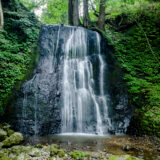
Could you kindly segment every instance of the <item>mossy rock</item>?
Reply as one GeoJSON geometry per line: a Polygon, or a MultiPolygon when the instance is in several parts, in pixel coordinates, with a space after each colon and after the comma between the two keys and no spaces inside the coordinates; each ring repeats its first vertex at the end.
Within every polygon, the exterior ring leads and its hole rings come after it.
{"type": "Polygon", "coordinates": [[[0,150],[3,146],[3,143],[1,141],[0,144],[0,150]]]}
{"type": "Polygon", "coordinates": [[[24,153],[21,153],[21,154],[15,157],[14,160],[27,160],[32,159],[32,157],[24,153]]]}
{"type": "Polygon", "coordinates": [[[40,150],[36,148],[34,148],[27,154],[30,155],[32,157],[40,157],[40,150]]]}
{"type": "Polygon", "coordinates": [[[65,149],[62,149],[58,150],[58,156],[60,157],[64,157],[66,153],[66,150],[65,149]]]}
{"type": "Polygon", "coordinates": [[[56,144],[52,144],[51,143],[50,148],[57,148],[58,150],[58,145],[56,144]]]}
{"type": "Polygon", "coordinates": [[[13,160],[11,158],[7,157],[4,157],[0,158],[0,160],[13,160]]]}
{"type": "Polygon", "coordinates": [[[51,145],[50,146],[50,152],[51,156],[53,156],[57,154],[58,154],[58,146],[54,144],[53,144],[51,145]]]}
{"type": "Polygon", "coordinates": [[[0,158],[4,157],[8,157],[9,152],[8,154],[8,150],[4,149],[1,149],[0,152],[0,158]]]}
{"type": "Polygon", "coordinates": [[[6,124],[0,124],[0,128],[6,132],[7,132],[7,136],[11,136],[14,132],[12,129],[11,130],[9,125],[5,123],[6,124]]]}
{"type": "Polygon", "coordinates": [[[108,158],[110,159],[107,160],[143,160],[135,157],[133,157],[129,155],[114,155],[108,158]]]}
{"type": "Polygon", "coordinates": [[[45,147],[41,144],[38,144],[37,143],[36,148],[42,148],[45,147]]]}
{"type": "Polygon", "coordinates": [[[23,146],[20,146],[16,145],[18,146],[13,146],[13,147],[9,149],[10,153],[15,155],[18,156],[22,151],[23,146]]]}
{"type": "Polygon", "coordinates": [[[0,141],[3,141],[6,137],[7,139],[7,132],[5,130],[1,129],[0,130],[0,141]]]}
{"type": "Polygon", "coordinates": [[[89,154],[85,154],[84,152],[79,151],[75,151],[69,154],[72,158],[77,159],[91,158],[90,157],[90,155],[89,154]]]}
{"type": "Polygon", "coordinates": [[[12,129],[8,129],[7,131],[7,135],[10,136],[15,133],[14,132],[12,129]]]}
{"type": "Polygon", "coordinates": [[[23,135],[21,133],[15,132],[15,133],[11,135],[11,136],[7,138],[3,141],[1,142],[4,144],[3,147],[11,147],[11,146],[20,144],[23,140],[23,135]]]}

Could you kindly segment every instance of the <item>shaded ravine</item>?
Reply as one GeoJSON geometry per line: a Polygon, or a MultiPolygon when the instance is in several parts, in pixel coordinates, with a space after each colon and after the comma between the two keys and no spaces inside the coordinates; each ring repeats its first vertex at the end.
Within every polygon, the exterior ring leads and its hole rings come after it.
{"type": "Polygon", "coordinates": [[[44,135],[61,133],[62,134],[76,133],[83,134],[92,134],[105,135],[111,133],[125,133],[129,124],[129,121],[132,115],[132,107],[128,107],[128,96],[123,85],[121,77],[121,72],[117,66],[116,62],[112,56],[111,51],[102,37],[96,32],[79,27],[73,27],[57,25],[46,25],[43,26],[39,41],[40,51],[40,59],[38,65],[33,74],[32,78],[24,83],[16,101],[13,106],[12,123],[11,123],[13,127],[26,135],[44,135]]]}

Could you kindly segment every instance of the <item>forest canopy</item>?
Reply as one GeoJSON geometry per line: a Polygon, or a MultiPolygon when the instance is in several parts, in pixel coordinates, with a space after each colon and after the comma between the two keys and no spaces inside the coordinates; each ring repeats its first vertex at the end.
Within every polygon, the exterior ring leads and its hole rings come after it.
{"type": "Polygon", "coordinates": [[[104,25],[107,18],[107,17],[112,18],[114,18],[122,13],[126,13],[130,14],[131,12],[136,14],[140,14],[140,10],[145,6],[148,6],[153,4],[154,3],[158,3],[154,5],[158,5],[159,0],[20,0],[29,10],[34,11],[36,12],[40,19],[42,23],[47,24],[62,24],[79,25],[86,26],[90,25],[95,24],[104,31],[104,25]],[[139,9],[139,13],[137,12],[139,9]]]}

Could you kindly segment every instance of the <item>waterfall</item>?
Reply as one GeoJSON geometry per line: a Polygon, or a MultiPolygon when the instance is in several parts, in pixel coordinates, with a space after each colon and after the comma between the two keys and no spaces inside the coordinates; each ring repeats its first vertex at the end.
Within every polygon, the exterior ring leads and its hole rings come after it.
{"type": "Polygon", "coordinates": [[[104,135],[109,134],[110,131],[117,133],[125,133],[127,127],[131,116],[131,110],[128,106],[128,96],[123,90],[123,85],[119,85],[120,78],[114,76],[118,74],[117,68],[114,63],[109,62],[114,60],[110,56],[110,51],[106,45],[106,42],[102,40],[102,37],[96,32],[85,29],[81,27],[73,27],[57,25],[45,25],[42,29],[39,42],[40,50],[40,60],[30,79],[24,83],[16,101],[14,105],[12,114],[13,120],[12,122],[15,129],[19,130],[26,135],[35,135],[62,134],[68,134],[72,133],[76,134],[91,134],[104,135]]]}
{"type": "Polygon", "coordinates": [[[95,133],[101,135],[106,132],[105,128],[110,127],[111,123],[103,123],[103,113],[109,122],[110,120],[108,114],[108,108],[107,101],[106,97],[104,93],[104,70],[105,64],[102,58],[101,52],[100,41],[100,36],[97,32],[95,37],[96,47],[97,54],[99,58],[99,75],[100,79],[99,84],[96,84],[93,78],[93,66],[91,62],[87,53],[88,50],[87,45],[87,36],[85,30],[81,28],[76,29],[78,30],[71,30],[70,36],[66,44],[65,48],[64,69],[63,86],[64,94],[64,98],[62,112],[62,133],[76,132],[79,133],[95,133]],[[95,116],[96,126],[93,126],[92,122],[87,118],[91,115],[90,110],[92,109],[96,111],[95,116]],[[96,95],[94,89],[94,85],[99,85],[100,91],[100,95],[96,95]],[[101,99],[103,104],[101,104],[101,99]]]}

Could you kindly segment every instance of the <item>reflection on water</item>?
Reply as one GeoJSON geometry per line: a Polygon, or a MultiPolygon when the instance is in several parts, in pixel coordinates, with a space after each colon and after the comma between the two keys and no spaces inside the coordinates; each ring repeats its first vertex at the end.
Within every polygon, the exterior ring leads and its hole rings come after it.
{"type": "Polygon", "coordinates": [[[157,151],[157,149],[154,141],[151,142],[148,138],[141,137],[137,138],[138,137],[132,137],[124,135],[118,136],[99,136],[91,134],[64,134],[60,135],[56,135],[52,136],[40,137],[36,136],[27,138],[25,143],[28,143],[33,145],[40,144],[46,145],[47,144],[53,144],[51,143],[57,144],[61,147],[66,149],[69,151],[77,150],[81,150],[87,152],[105,152],[117,155],[128,154],[141,158],[143,158],[146,160],[153,160],[157,159],[160,155],[157,151]],[[128,151],[127,152],[122,149],[124,145],[128,145],[132,147],[132,149],[128,151]]]}

